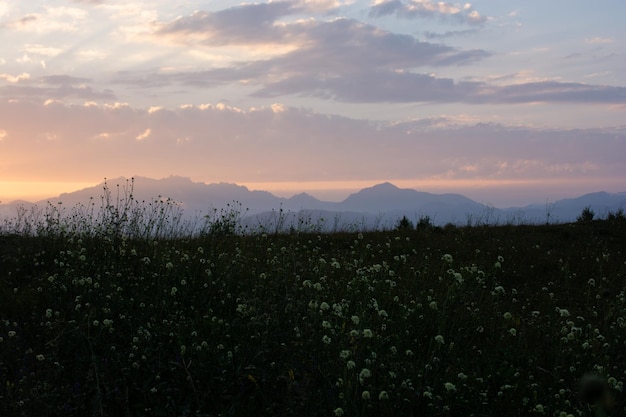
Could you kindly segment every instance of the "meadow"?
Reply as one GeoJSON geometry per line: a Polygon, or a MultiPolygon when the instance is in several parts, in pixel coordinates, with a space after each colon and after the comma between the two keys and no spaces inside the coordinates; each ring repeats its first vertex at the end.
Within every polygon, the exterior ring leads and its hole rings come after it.
{"type": "Polygon", "coordinates": [[[161,233],[158,224],[180,226],[163,205],[155,211],[162,219],[139,228],[129,215],[135,209],[110,206],[97,216],[84,208],[65,218],[53,217],[54,209],[38,218],[20,219],[0,227],[0,416],[332,416],[584,416],[602,412],[580,398],[580,380],[590,372],[604,379],[617,400],[612,415],[624,414],[623,383],[626,373],[626,221],[621,213],[602,220],[585,219],[569,224],[433,227],[427,224],[384,231],[347,231],[324,234],[311,229],[276,232],[237,233],[232,215],[214,219],[197,233],[161,233]]]}

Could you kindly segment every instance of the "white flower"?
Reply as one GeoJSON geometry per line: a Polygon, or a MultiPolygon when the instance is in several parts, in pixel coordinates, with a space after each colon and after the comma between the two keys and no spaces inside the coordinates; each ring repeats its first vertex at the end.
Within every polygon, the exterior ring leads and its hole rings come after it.
{"type": "Polygon", "coordinates": [[[367,390],[362,392],[362,396],[363,400],[368,400],[370,399],[370,395],[369,390],[368,392],[367,390]]]}
{"type": "Polygon", "coordinates": [[[509,320],[512,318],[512,314],[509,312],[505,312],[503,315],[504,319],[509,320]]]}
{"type": "Polygon", "coordinates": [[[325,344],[330,344],[331,342],[331,338],[326,335],[324,335],[322,339],[322,342],[325,344]]]}
{"type": "Polygon", "coordinates": [[[354,369],[356,365],[354,361],[350,360],[346,363],[346,366],[349,370],[354,369]]]}
{"type": "Polygon", "coordinates": [[[453,392],[456,391],[456,386],[453,384],[449,382],[447,382],[444,384],[445,390],[449,392],[453,392]]]}
{"type": "Polygon", "coordinates": [[[342,350],[339,355],[341,359],[346,359],[351,356],[351,351],[349,350],[342,350]]]}
{"type": "Polygon", "coordinates": [[[372,338],[373,336],[373,334],[371,330],[369,329],[364,329],[363,332],[363,336],[366,338],[372,338]]]}
{"type": "Polygon", "coordinates": [[[433,310],[437,310],[438,308],[437,302],[436,301],[432,301],[431,303],[430,301],[429,307],[433,310]]]}
{"type": "Polygon", "coordinates": [[[434,337],[435,341],[439,344],[444,344],[445,341],[443,336],[442,335],[438,335],[434,337]]]}
{"type": "Polygon", "coordinates": [[[446,262],[448,263],[452,263],[453,262],[453,258],[451,254],[444,254],[441,259],[446,262]]]}
{"type": "Polygon", "coordinates": [[[358,316],[354,315],[351,318],[351,319],[353,323],[353,324],[358,325],[360,321],[360,318],[358,316]]]}
{"type": "Polygon", "coordinates": [[[509,331],[509,332],[512,336],[516,336],[517,332],[518,331],[514,328],[510,328],[509,331]]]}
{"type": "Polygon", "coordinates": [[[328,321],[324,320],[322,323],[322,327],[326,329],[328,329],[332,327],[330,323],[328,321]]]}
{"type": "Polygon", "coordinates": [[[360,373],[359,376],[360,380],[361,379],[369,378],[371,376],[371,372],[367,368],[363,368],[360,373]]]}
{"type": "Polygon", "coordinates": [[[342,408],[336,408],[334,411],[335,416],[340,417],[344,415],[344,412],[342,408]]]}
{"type": "Polygon", "coordinates": [[[329,310],[330,309],[330,305],[326,302],[322,302],[320,305],[320,310],[325,311],[329,310]]]}
{"type": "Polygon", "coordinates": [[[379,394],[379,400],[388,400],[389,398],[389,396],[387,392],[385,391],[381,391],[379,394]]]}
{"type": "Polygon", "coordinates": [[[39,361],[43,361],[45,360],[45,356],[41,354],[37,354],[39,355],[36,355],[36,359],[39,361]]]}

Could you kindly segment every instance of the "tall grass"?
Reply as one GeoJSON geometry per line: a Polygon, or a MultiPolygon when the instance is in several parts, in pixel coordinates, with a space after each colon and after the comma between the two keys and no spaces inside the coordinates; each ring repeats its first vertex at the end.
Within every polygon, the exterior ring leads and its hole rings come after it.
{"type": "Polygon", "coordinates": [[[626,343],[626,223],[622,217],[563,225],[425,228],[363,233],[237,233],[238,213],[217,213],[202,224],[179,224],[177,206],[169,201],[137,202],[123,191],[120,198],[105,194],[100,212],[92,205],[64,210],[56,206],[37,213],[23,213],[0,232],[0,416],[76,415],[81,416],[231,416],[254,415],[314,416],[583,416],[593,412],[595,405],[580,401],[579,379],[591,371],[606,381],[617,400],[613,415],[623,414],[624,347],[626,343]]]}

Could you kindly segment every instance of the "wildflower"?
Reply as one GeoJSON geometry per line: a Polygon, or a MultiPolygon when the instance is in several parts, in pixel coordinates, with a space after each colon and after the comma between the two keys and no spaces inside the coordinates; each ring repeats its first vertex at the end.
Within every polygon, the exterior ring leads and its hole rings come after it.
{"type": "Polygon", "coordinates": [[[347,369],[352,370],[350,369],[354,369],[356,365],[354,361],[350,360],[346,363],[346,365],[347,369]]]}
{"type": "Polygon", "coordinates": [[[333,307],[334,314],[338,316],[342,316],[343,310],[342,306],[340,304],[334,303],[332,307],[333,307]]]}
{"type": "Polygon", "coordinates": [[[365,378],[369,378],[371,375],[371,373],[368,368],[363,368],[360,373],[359,376],[360,381],[362,382],[365,378]]]}
{"type": "Polygon", "coordinates": [[[435,337],[435,341],[439,344],[444,344],[444,337],[442,335],[438,335],[436,336],[435,337]]]}
{"type": "Polygon", "coordinates": [[[444,254],[441,259],[445,262],[450,263],[454,262],[453,261],[453,258],[451,254],[444,254]]]}
{"type": "Polygon", "coordinates": [[[46,316],[47,318],[51,318],[53,313],[54,312],[50,309],[47,309],[46,312],[46,316]]]}
{"type": "Polygon", "coordinates": [[[370,399],[370,395],[369,390],[368,392],[367,390],[362,392],[362,399],[364,400],[368,400],[370,399]]]}
{"type": "Polygon", "coordinates": [[[334,415],[338,417],[340,417],[344,415],[344,412],[342,408],[336,408],[334,411],[334,415]]]}
{"type": "Polygon", "coordinates": [[[405,355],[410,357],[414,355],[413,351],[411,350],[406,350],[405,353],[405,355]]]}
{"type": "Polygon", "coordinates": [[[331,338],[326,335],[324,335],[322,339],[322,342],[325,344],[330,344],[331,342],[331,338]]]}
{"type": "Polygon", "coordinates": [[[98,320],[94,320],[92,323],[94,327],[98,327],[100,323],[99,322],[98,320]]]}
{"type": "Polygon", "coordinates": [[[449,392],[453,392],[456,391],[456,386],[453,384],[449,382],[447,382],[444,384],[445,390],[449,392]]]}
{"type": "Polygon", "coordinates": [[[510,328],[509,331],[509,332],[512,336],[516,336],[517,332],[518,331],[514,328],[510,328]]]}
{"type": "Polygon", "coordinates": [[[45,360],[45,356],[41,354],[37,354],[39,355],[36,355],[36,359],[39,361],[43,361],[45,360]]]}
{"type": "Polygon", "coordinates": [[[381,391],[379,394],[379,400],[388,400],[389,398],[389,396],[387,392],[385,391],[381,391]]]}
{"type": "Polygon", "coordinates": [[[537,404],[535,407],[535,411],[539,412],[540,413],[544,413],[544,408],[542,404],[537,404]]]}
{"type": "Polygon", "coordinates": [[[503,315],[504,319],[509,320],[512,318],[512,314],[509,312],[505,312],[503,315]]]}
{"type": "Polygon", "coordinates": [[[328,329],[332,327],[330,323],[328,321],[324,320],[322,323],[322,327],[326,329],[328,329]]]}
{"type": "Polygon", "coordinates": [[[339,355],[341,359],[346,359],[351,355],[351,351],[349,350],[342,350],[339,355]]]}
{"type": "Polygon", "coordinates": [[[430,301],[429,307],[433,310],[437,310],[438,308],[437,302],[436,301],[432,301],[431,303],[430,301]]]}
{"type": "Polygon", "coordinates": [[[330,305],[326,302],[322,302],[319,307],[321,311],[326,311],[330,309],[330,305]]]}
{"type": "Polygon", "coordinates": [[[351,319],[353,323],[353,324],[358,325],[360,321],[360,318],[358,316],[354,315],[351,318],[351,319]]]}
{"type": "Polygon", "coordinates": [[[364,329],[363,332],[363,336],[366,338],[372,338],[373,336],[373,334],[371,330],[369,329],[364,329]]]}

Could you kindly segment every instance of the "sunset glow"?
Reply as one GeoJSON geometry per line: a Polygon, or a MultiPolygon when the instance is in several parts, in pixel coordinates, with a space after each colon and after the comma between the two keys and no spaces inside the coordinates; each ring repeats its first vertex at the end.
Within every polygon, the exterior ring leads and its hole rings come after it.
{"type": "Polygon", "coordinates": [[[501,206],[538,202],[596,191],[626,192],[626,28],[623,24],[626,6],[622,0],[595,3],[562,1],[513,3],[494,0],[466,3],[427,0],[327,1],[286,0],[254,3],[223,1],[71,0],[14,2],[0,1],[0,202],[39,200],[100,183],[105,178],[140,176],[160,178],[175,174],[203,182],[232,182],[287,197],[304,191],[322,199],[338,201],[361,188],[388,181],[400,187],[436,193],[452,192],[501,206]]]}

